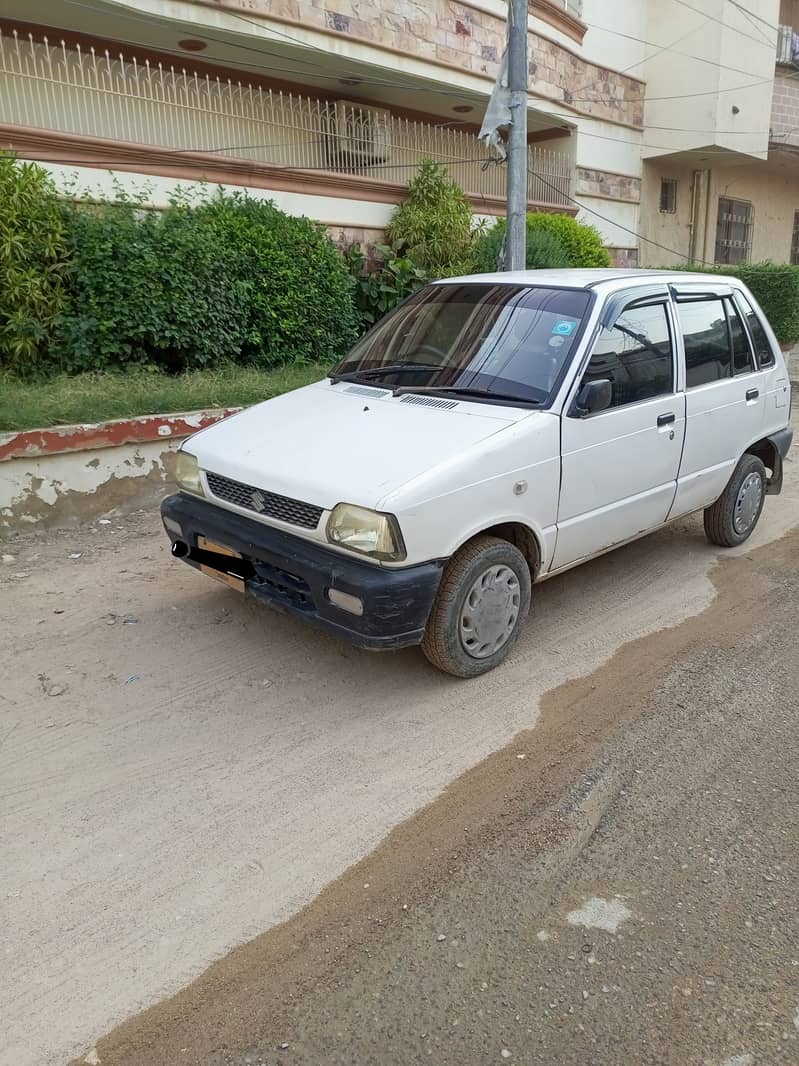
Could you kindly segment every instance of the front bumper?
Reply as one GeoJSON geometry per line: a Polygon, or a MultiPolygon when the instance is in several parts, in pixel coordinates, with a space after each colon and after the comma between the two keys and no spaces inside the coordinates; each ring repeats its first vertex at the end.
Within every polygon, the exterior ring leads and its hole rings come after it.
{"type": "Polygon", "coordinates": [[[277,609],[309,621],[364,648],[377,650],[402,648],[420,643],[442,574],[443,560],[399,569],[383,568],[339,553],[216,506],[190,494],[180,493],[167,497],[161,504],[162,517],[175,554],[196,568],[240,577],[245,593],[277,609]],[[331,587],[362,600],[364,614],[357,616],[329,602],[328,591],[331,587]],[[216,543],[240,554],[241,560],[204,550],[197,538],[216,543]]]}

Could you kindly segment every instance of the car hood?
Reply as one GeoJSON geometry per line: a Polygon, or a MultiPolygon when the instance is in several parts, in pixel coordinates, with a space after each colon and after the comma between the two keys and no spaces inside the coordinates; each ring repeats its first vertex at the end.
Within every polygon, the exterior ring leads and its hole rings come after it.
{"type": "Polygon", "coordinates": [[[390,393],[354,384],[321,382],[251,407],[194,435],[184,447],[198,458],[200,468],[327,509],[342,501],[376,508],[382,499],[421,474],[462,455],[463,451],[531,414],[530,410],[469,402],[456,402],[415,393],[396,398],[390,393]]]}

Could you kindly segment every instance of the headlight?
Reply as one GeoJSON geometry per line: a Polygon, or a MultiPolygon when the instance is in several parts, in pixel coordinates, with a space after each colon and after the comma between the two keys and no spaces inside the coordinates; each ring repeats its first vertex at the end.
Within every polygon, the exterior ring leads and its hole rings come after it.
{"type": "Polygon", "coordinates": [[[400,561],[406,557],[406,552],[398,524],[394,516],[353,505],[341,503],[334,508],[327,523],[327,537],[328,541],[352,551],[367,555],[381,560],[400,561]]]}
{"type": "Polygon", "coordinates": [[[178,486],[183,490],[200,496],[204,495],[198,462],[195,456],[180,449],[176,454],[176,461],[175,476],[178,486]]]}

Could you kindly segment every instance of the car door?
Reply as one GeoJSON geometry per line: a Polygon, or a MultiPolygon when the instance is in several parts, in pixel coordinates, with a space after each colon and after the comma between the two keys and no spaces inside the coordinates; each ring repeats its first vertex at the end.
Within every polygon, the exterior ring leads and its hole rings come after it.
{"type": "Polygon", "coordinates": [[[756,365],[763,374],[763,400],[764,412],[763,435],[765,436],[784,427],[789,417],[790,387],[787,372],[782,359],[777,357],[774,346],[767,334],[760,316],[747,295],[739,289],[734,292],[734,300],[748,327],[755,354],[756,365]]]}
{"type": "Polygon", "coordinates": [[[665,288],[659,295],[627,300],[602,328],[573,389],[562,420],[561,488],[553,569],[561,568],[664,523],[673,502],[685,427],[683,394],[678,389],[677,363],[673,335],[673,315],[665,288]],[[611,381],[610,406],[594,414],[580,413],[578,399],[589,381],[611,381]]]}
{"type": "Polygon", "coordinates": [[[670,518],[689,513],[707,506],[719,497],[746,447],[763,434],[765,392],[768,384],[767,372],[756,364],[749,334],[730,289],[698,292],[688,287],[674,292],[685,367],[686,399],[686,436],[675,499],[670,518]]]}

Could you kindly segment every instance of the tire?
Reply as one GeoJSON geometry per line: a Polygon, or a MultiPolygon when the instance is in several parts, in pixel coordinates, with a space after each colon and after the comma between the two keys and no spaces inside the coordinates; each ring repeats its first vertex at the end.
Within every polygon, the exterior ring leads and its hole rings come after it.
{"type": "Polygon", "coordinates": [[[489,535],[481,535],[464,545],[447,564],[427,625],[421,648],[429,661],[440,670],[457,677],[472,678],[492,670],[506,658],[516,641],[529,612],[532,580],[528,563],[518,548],[506,541],[489,535]],[[474,608],[474,614],[468,610],[467,598],[474,608]]]}
{"type": "Polygon", "coordinates": [[[757,524],[764,504],[767,482],[766,468],[759,458],[747,453],[742,457],[724,491],[717,501],[704,511],[704,527],[706,535],[710,542],[723,547],[735,547],[748,539],[757,524]]]}

